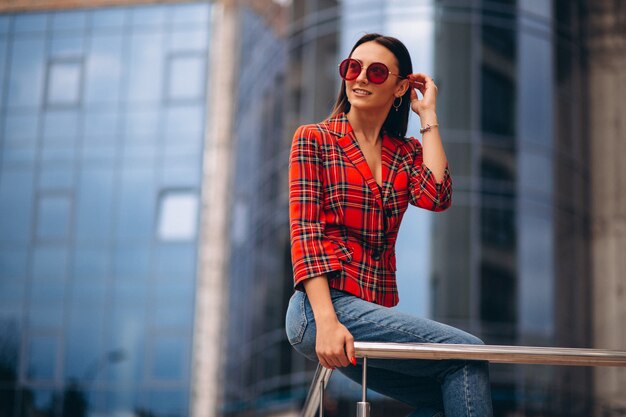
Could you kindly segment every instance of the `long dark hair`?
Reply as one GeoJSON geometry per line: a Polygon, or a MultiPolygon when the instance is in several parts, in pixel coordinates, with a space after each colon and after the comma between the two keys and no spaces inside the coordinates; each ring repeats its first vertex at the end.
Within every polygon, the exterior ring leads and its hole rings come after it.
{"type": "MultiPolygon", "coordinates": [[[[351,57],[355,49],[361,44],[372,41],[377,43],[383,46],[393,53],[398,62],[399,68],[399,74],[404,77],[412,73],[412,62],[408,51],[404,44],[396,38],[375,33],[371,33],[363,36],[357,41],[350,52],[349,57],[351,57]]],[[[406,92],[402,97],[402,102],[397,111],[393,108],[391,108],[383,125],[383,130],[393,137],[404,138],[406,134],[410,110],[410,100],[411,88],[408,88],[406,92]]],[[[335,117],[342,112],[346,113],[350,110],[350,106],[346,93],[346,85],[345,80],[342,80],[337,99],[335,103],[330,117],[335,117]]]]}

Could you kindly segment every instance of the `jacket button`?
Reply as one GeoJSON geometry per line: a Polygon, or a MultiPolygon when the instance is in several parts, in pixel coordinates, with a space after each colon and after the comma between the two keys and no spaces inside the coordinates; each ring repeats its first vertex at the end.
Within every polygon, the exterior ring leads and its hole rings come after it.
{"type": "Polygon", "coordinates": [[[388,217],[392,217],[392,215],[393,213],[391,208],[387,208],[386,210],[385,208],[385,215],[388,217]]]}
{"type": "Polygon", "coordinates": [[[372,254],[372,259],[377,261],[380,260],[381,256],[381,254],[379,250],[374,250],[372,254]]]}

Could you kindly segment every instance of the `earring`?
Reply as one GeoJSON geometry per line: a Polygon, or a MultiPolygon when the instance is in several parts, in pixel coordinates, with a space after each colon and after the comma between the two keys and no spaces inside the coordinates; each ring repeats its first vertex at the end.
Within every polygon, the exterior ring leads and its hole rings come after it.
{"type": "Polygon", "coordinates": [[[396,112],[397,112],[400,107],[402,103],[402,96],[398,97],[395,97],[400,99],[400,101],[396,106],[396,101],[394,98],[393,106],[396,112]]]}

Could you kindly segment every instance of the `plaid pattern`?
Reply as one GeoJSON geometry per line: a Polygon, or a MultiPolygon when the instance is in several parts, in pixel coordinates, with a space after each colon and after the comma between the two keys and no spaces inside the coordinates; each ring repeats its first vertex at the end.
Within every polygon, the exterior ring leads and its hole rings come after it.
{"type": "Polygon", "coordinates": [[[300,126],[294,134],[289,163],[289,206],[292,262],[295,288],[303,291],[302,280],[326,274],[330,287],[351,293],[365,300],[389,307],[398,304],[396,281],[395,244],[400,223],[409,203],[428,210],[443,211],[451,204],[451,178],[447,167],[442,184],[437,184],[430,170],[423,163],[421,144],[415,138],[399,139],[384,134],[382,141],[382,194],[358,145],[356,138],[345,113],[318,124],[300,126]]]}

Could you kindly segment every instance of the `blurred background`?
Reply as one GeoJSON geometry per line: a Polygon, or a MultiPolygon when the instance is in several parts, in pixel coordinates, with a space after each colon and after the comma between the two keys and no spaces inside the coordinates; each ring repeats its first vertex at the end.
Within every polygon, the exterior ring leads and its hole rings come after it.
{"type": "MultiPolygon", "coordinates": [[[[3,0],[0,4],[0,417],[34,416],[69,417],[297,416],[316,367],[291,349],[284,334],[284,315],[292,290],[288,221],[287,166],[291,137],[298,124],[321,121],[328,115],[339,85],[337,65],[360,36],[371,31],[398,37],[410,50],[415,71],[431,73],[439,85],[438,115],[455,185],[453,208],[437,215],[411,208],[405,217],[397,245],[400,310],[446,322],[479,335],[486,343],[626,349],[626,163],[626,22],[626,2],[618,0],[224,0],[220,1],[114,0],[3,0]]],[[[626,416],[626,371],[617,369],[505,365],[491,365],[495,416],[626,416]]],[[[326,416],[353,416],[360,388],[335,372],[327,394],[326,416]]],[[[373,415],[405,415],[407,407],[373,394],[373,415]]],[[[419,120],[413,115],[408,134],[418,137],[419,120]]]]}

